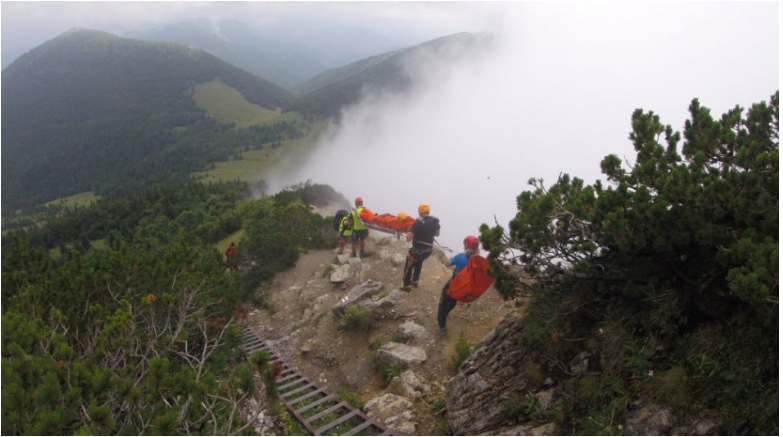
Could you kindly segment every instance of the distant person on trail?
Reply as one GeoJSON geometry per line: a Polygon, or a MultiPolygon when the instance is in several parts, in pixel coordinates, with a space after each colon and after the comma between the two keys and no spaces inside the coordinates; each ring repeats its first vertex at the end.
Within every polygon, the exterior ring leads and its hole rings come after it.
{"type": "Polygon", "coordinates": [[[447,282],[443,288],[439,305],[437,317],[441,335],[446,336],[446,320],[449,313],[456,305],[458,302],[449,295],[449,286],[453,278],[465,268],[467,267],[471,256],[479,253],[479,241],[477,237],[473,235],[469,235],[463,240],[464,252],[455,255],[445,262],[446,267],[456,266],[452,276],[447,282]]]}
{"type": "Polygon", "coordinates": [[[359,257],[364,257],[365,240],[370,232],[367,230],[361,217],[362,210],[364,209],[363,204],[363,200],[360,196],[355,199],[355,208],[350,212],[353,219],[353,232],[351,236],[352,248],[351,257],[356,257],[357,242],[360,243],[359,257]]]}
{"type": "Polygon", "coordinates": [[[340,220],[339,230],[340,236],[338,242],[338,254],[343,254],[345,245],[352,236],[353,228],[353,219],[351,215],[347,215],[340,220]]]}
{"type": "Polygon", "coordinates": [[[226,261],[229,268],[231,272],[238,271],[237,256],[237,250],[234,242],[231,242],[225,254],[226,256],[226,261]]]}
{"type": "Polygon", "coordinates": [[[403,284],[400,289],[407,292],[411,292],[411,286],[418,287],[419,280],[423,263],[432,253],[434,240],[435,237],[440,235],[440,228],[439,219],[430,215],[430,206],[427,204],[421,204],[418,209],[419,216],[406,234],[406,241],[412,242],[412,246],[409,250],[404,269],[403,284]]]}

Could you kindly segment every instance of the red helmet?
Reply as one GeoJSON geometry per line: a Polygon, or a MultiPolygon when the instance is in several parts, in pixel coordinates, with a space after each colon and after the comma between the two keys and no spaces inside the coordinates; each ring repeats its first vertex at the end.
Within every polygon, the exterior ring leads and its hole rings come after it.
{"type": "Polygon", "coordinates": [[[476,236],[472,235],[468,235],[463,241],[464,247],[470,249],[477,249],[479,245],[479,240],[476,236]]]}
{"type": "Polygon", "coordinates": [[[361,197],[357,197],[355,200],[355,203],[356,205],[363,204],[363,199],[361,197]]]}

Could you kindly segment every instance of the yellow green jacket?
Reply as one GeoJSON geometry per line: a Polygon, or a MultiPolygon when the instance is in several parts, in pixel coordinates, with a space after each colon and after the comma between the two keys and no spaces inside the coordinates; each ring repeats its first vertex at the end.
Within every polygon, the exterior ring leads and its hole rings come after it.
{"type": "Polygon", "coordinates": [[[354,224],[353,229],[359,231],[368,229],[364,226],[364,224],[360,216],[362,211],[364,208],[362,207],[358,207],[360,208],[353,209],[351,212],[352,218],[353,216],[354,224]]]}
{"type": "Polygon", "coordinates": [[[350,237],[352,234],[352,227],[348,225],[346,223],[349,218],[349,216],[345,216],[341,221],[339,227],[339,231],[340,235],[347,237],[350,237]]]}

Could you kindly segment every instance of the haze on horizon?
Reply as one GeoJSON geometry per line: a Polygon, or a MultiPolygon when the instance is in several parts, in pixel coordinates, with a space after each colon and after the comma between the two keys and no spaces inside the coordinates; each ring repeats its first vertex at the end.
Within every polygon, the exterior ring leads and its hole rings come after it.
{"type": "Polygon", "coordinates": [[[481,223],[506,225],[516,211],[516,199],[531,177],[542,178],[548,187],[564,172],[590,183],[602,177],[598,163],[610,152],[633,162],[636,157],[628,137],[632,112],[637,108],[657,113],[663,122],[681,132],[691,99],[697,98],[717,117],[738,104],[747,109],[753,102],[766,101],[779,87],[779,4],[775,2],[615,2],[611,3],[487,2],[55,2],[1,2],[3,58],[16,56],[76,26],[120,34],[189,19],[234,18],[283,39],[293,39],[326,26],[361,26],[407,45],[463,31],[493,33],[498,42],[479,56],[457,64],[442,65],[426,58],[408,67],[415,83],[411,93],[381,96],[368,94],[357,104],[343,111],[341,123],[330,128],[310,160],[298,172],[286,167],[267,181],[273,190],[306,180],[330,184],[351,199],[361,195],[369,208],[379,213],[415,212],[417,204],[427,202],[443,223],[442,244],[457,249],[464,235],[476,232],[481,223]]]}
{"type": "Polygon", "coordinates": [[[551,186],[562,172],[591,184],[602,178],[600,160],[612,153],[632,164],[636,156],[629,138],[632,112],[638,108],[657,113],[665,123],[682,132],[691,100],[696,97],[717,118],[737,104],[747,109],[751,104],[768,100],[779,87],[778,3],[572,3],[503,3],[496,29],[498,43],[480,56],[452,66],[425,60],[409,67],[416,87],[408,94],[382,96],[368,94],[360,103],[344,110],[340,126],[334,125],[304,168],[295,174],[286,169],[270,181],[272,190],[307,179],[332,185],[348,197],[362,196],[367,207],[378,213],[414,212],[419,203],[429,203],[442,224],[441,244],[459,250],[464,235],[477,233],[481,223],[506,225],[516,213],[516,196],[531,188],[527,183],[530,178],[543,178],[545,187],[551,186]]]}
{"type": "Polygon", "coordinates": [[[236,19],[252,27],[261,35],[284,41],[294,41],[310,33],[332,27],[362,27],[405,45],[411,45],[450,34],[465,31],[479,31],[492,25],[486,20],[496,20],[495,7],[480,6],[476,3],[372,2],[193,2],[186,1],[162,2],[119,2],[107,1],[85,2],[47,2],[7,1],[0,3],[2,54],[2,63],[4,67],[29,50],[73,28],[83,28],[104,31],[120,36],[125,36],[185,21],[229,19],[236,19]]]}

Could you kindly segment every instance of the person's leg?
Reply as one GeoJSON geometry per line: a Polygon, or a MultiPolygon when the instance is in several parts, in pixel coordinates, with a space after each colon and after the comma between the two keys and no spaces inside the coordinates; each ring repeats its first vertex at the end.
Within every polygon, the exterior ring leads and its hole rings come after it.
{"type": "Polygon", "coordinates": [[[431,251],[429,252],[421,252],[417,258],[414,266],[414,270],[413,274],[412,283],[418,285],[424,260],[425,260],[431,255],[431,251]]]}
{"type": "Polygon", "coordinates": [[[447,331],[446,326],[446,321],[449,313],[456,307],[457,301],[450,296],[449,297],[448,290],[450,279],[442,290],[441,300],[440,300],[438,312],[438,321],[441,335],[445,336],[447,331]]]}
{"type": "Polygon", "coordinates": [[[447,307],[448,302],[447,299],[451,299],[447,292],[450,281],[448,281],[442,290],[441,297],[438,308],[438,313],[437,318],[439,326],[441,330],[445,329],[446,325],[446,319],[448,312],[447,307]]]}
{"type": "Polygon", "coordinates": [[[356,257],[356,252],[357,240],[355,230],[353,235],[352,233],[351,244],[351,257],[356,257]]]}
{"type": "Polygon", "coordinates": [[[410,290],[411,279],[413,270],[414,262],[413,255],[412,257],[410,249],[405,262],[404,268],[403,279],[403,290],[408,291],[410,290]]]}

